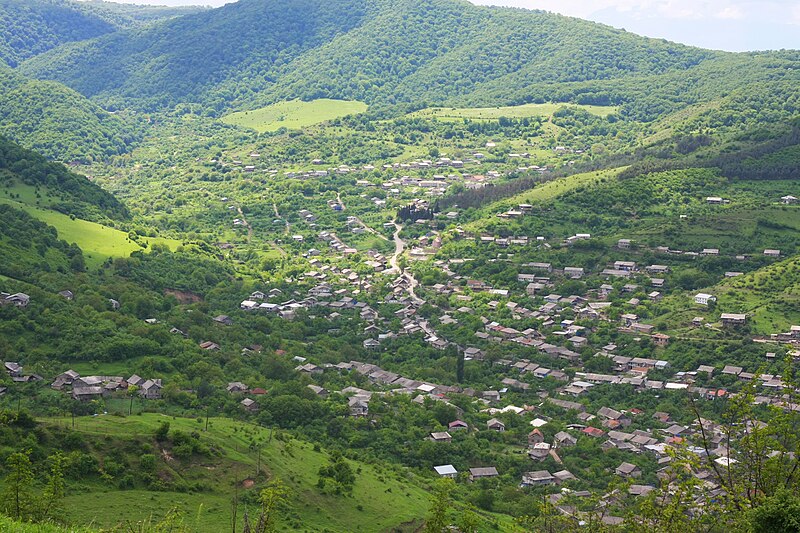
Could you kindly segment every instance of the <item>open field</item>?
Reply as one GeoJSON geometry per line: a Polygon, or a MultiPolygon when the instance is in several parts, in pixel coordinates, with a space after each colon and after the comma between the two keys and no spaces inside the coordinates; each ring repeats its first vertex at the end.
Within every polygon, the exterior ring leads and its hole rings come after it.
{"type": "MultiPolygon", "coordinates": [[[[92,267],[97,266],[110,257],[127,257],[131,253],[142,249],[139,245],[130,240],[125,232],[96,223],[78,219],[72,219],[67,215],[58,212],[40,208],[0,196],[0,202],[8,204],[25,211],[32,216],[53,227],[57,230],[59,238],[69,243],[75,243],[83,250],[87,265],[92,267]]],[[[173,250],[182,243],[174,239],[141,237],[141,241],[150,244],[164,244],[173,250]]]]}
{"type": "Polygon", "coordinates": [[[510,118],[550,117],[558,110],[565,107],[580,109],[592,114],[603,117],[616,113],[618,108],[610,106],[598,106],[548,103],[546,104],[527,104],[516,106],[481,108],[427,108],[410,114],[409,117],[428,118],[433,118],[445,120],[470,119],[475,120],[496,120],[501,117],[510,118]]]}
{"type": "Polygon", "coordinates": [[[349,115],[362,113],[367,110],[367,105],[361,102],[326,99],[320,99],[307,102],[297,100],[282,102],[258,109],[233,113],[222,118],[225,123],[255,130],[261,133],[275,131],[281,128],[299,129],[349,115]]]}

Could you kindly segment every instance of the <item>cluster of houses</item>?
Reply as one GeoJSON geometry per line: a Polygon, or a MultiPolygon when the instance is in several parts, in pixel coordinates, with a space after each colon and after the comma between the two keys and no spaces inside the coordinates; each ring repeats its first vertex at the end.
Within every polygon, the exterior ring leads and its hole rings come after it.
{"type": "Polygon", "coordinates": [[[52,389],[62,391],[69,390],[73,399],[81,401],[90,401],[104,398],[118,392],[126,392],[134,390],[139,397],[145,399],[161,399],[162,379],[145,379],[135,374],[127,378],[120,376],[81,376],[75,371],[70,369],[58,375],[51,385],[52,389]]]}

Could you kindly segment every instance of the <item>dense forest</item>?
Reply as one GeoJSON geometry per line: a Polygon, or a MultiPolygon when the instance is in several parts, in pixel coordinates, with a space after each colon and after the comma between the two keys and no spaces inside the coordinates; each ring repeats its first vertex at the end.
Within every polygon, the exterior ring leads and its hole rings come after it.
{"type": "Polygon", "coordinates": [[[14,71],[0,67],[0,133],[50,158],[67,162],[78,161],[86,163],[107,158],[127,152],[135,141],[142,136],[132,120],[110,114],[89,101],[78,93],[58,83],[25,78],[14,71]]]}
{"type": "Polygon", "coordinates": [[[0,5],[0,62],[14,67],[29,58],[65,44],[91,39],[124,28],[141,26],[155,21],[200,11],[200,8],[171,8],[117,4],[98,0],[78,3],[65,0],[4,0],[0,5]]]}

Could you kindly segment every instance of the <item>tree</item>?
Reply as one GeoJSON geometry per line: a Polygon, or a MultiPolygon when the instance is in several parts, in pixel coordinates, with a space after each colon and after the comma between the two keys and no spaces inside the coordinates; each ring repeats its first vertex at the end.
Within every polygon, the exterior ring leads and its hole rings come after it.
{"type": "Polygon", "coordinates": [[[448,515],[452,506],[452,502],[450,494],[455,487],[455,483],[452,479],[446,478],[438,480],[434,488],[434,492],[432,504],[425,521],[424,533],[442,533],[451,524],[448,515]]]}
{"type": "MultiPolygon", "coordinates": [[[[133,401],[139,389],[138,386],[134,385],[129,385],[127,391],[127,393],[130,399],[129,410],[129,416],[130,414],[131,416],[132,412],[133,401]]],[[[167,432],[169,427],[167,423],[167,432]]]]}
{"type": "Polygon", "coordinates": [[[320,476],[318,486],[324,489],[329,482],[333,484],[331,489],[333,493],[338,494],[344,493],[347,494],[352,493],[355,482],[355,474],[349,464],[340,452],[336,451],[331,454],[329,465],[320,468],[319,475],[320,476]]]}
{"type": "Polygon", "coordinates": [[[462,512],[459,517],[457,523],[458,530],[462,533],[477,533],[479,528],[479,517],[472,506],[470,506],[462,512]]]}
{"type": "Polygon", "coordinates": [[[164,420],[157,429],[155,433],[155,437],[157,441],[162,442],[166,441],[168,437],[170,427],[170,423],[164,420]]]}
{"type": "Polygon", "coordinates": [[[57,452],[48,458],[50,465],[50,470],[47,483],[44,489],[42,496],[40,519],[47,520],[51,518],[59,508],[65,494],[64,470],[66,462],[65,456],[61,452],[57,452]]]}
{"type": "Polygon", "coordinates": [[[3,497],[3,504],[5,512],[13,518],[18,519],[29,519],[33,513],[34,496],[32,492],[32,486],[34,478],[33,470],[28,451],[12,453],[5,461],[9,471],[5,481],[6,488],[3,497]]]}
{"type": "Polygon", "coordinates": [[[259,516],[253,527],[245,514],[243,531],[254,533],[271,533],[277,530],[277,522],[280,511],[284,510],[288,505],[289,499],[289,491],[278,477],[271,482],[269,486],[261,491],[259,498],[260,507],[259,516]]]}

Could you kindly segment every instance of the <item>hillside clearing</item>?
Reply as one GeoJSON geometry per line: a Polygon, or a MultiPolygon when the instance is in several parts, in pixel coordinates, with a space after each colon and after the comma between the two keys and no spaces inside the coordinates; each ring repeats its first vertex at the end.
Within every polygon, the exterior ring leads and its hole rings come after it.
{"type": "MultiPolygon", "coordinates": [[[[75,243],[83,250],[87,265],[94,267],[99,265],[110,257],[128,257],[132,252],[144,249],[128,238],[128,233],[96,223],[78,219],[72,219],[67,215],[54,211],[43,209],[11,200],[7,198],[0,197],[0,202],[5,203],[25,211],[32,216],[53,227],[57,230],[59,238],[69,243],[75,243]]],[[[149,245],[158,244],[165,244],[172,250],[176,249],[181,243],[175,239],[141,237],[141,241],[149,245]]]]}
{"type": "Polygon", "coordinates": [[[255,130],[260,133],[275,131],[281,128],[294,129],[299,129],[349,115],[362,113],[366,111],[368,106],[362,102],[327,99],[319,99],[306,102],[299,100],[278,103],[259,109],[233,113],[222,118],[225,123],[255,130]]]}

